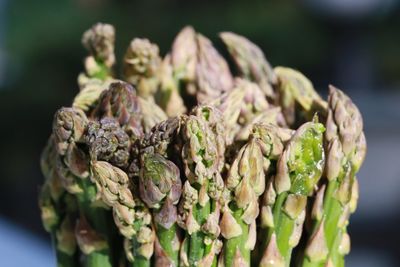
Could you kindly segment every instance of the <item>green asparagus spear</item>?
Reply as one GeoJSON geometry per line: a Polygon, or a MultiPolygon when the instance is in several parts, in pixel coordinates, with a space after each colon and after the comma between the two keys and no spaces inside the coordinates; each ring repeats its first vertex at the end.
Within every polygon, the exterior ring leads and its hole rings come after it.
{"type": "Polygon", "coordinates": [[[224,266],[250,266],[250,252],[254,249],[256,238],[256,224],[255,220],[259,213],[258,197],[264,192],[265,186],[265,179],[263,169],[263,160],[261,148],[255,139],[251,138],[243,148],[239,152],[236,158],[230,168],[226,182],[226,187],[230,192],[232,200],[225,206],[222,218],[220,223],[221,233],[225,240],[223,250],[223,258],[224,266]]]}
{"type": "Polygon", "coordinates": [[[76,226],[76,230],[78,244],[81,250],[85,255],[84,263],[86,267],[99,266],[107,267],[112,265],[114,259],[110,249],[112,227],[109,223],[109,216],[106,210],[100,207],[95,207],[94,202],[96,195],[96,189],[89,179],[88,159],[86,155],[77,144],[84,143],[84,134],[88,122],[86,117],[82,110],[71,108],[62,108],[55,114],[53,125],[53,131],[55,138],[55,143],[58,154],[56,158],[56,169],[65,188],[68,192],[75,195],[76,197],[81,217],[76,226]]]}
{"type": "Polygon", "coordinates": [[[178,221],[181,227],[185,229],[187,233],[181,251],[181,264],[184,266],[216,266],[216,256],[219,252],[222,243],[217,239],[220,232],[218,224],[220,207],[218,201],[221,196],[223,188],[223,181],[221,177],[220,170],[223,165],[221,152],[223,145],[223,141],[217,134],[220,129],[218,121],[213,121],[216,115],[212,112],[218,112],[214,108],[200,107],[197,110],[197,115],[190,115],[184,118],[182,133],[183,140],[182,157],[185,173],[187,180],[184,185],[180,205],[178,221]]]}
{"type": "Polygon", "coordinates": [[[39,198],[39,206],[41,210],[41,214],[42,220],[45,230],[51,234],[56,253],[57,265],[59,267],[72,267],[78,265],[78,253],[74,231],[74,219],[76,211],[76,206],[73,197],[67,194],[63,188],[60,180],[56,172],[55,159],[57,153],[55,149],[53,135],[49,139],[45,149],[42,154],[41,161],[41,168],[46,180],[40,191],[39,198]]]}
{"type": "Polygon", "coordinates": [[[107,89],[110,83],[114,81],[112,77],[113,73],[112,69],[115,62],[114,48],[115,38],[115,31],[113,26],[108,24],[97,23],[83,34],[82,41],[83,45],[88,50],[89,55],[85,60],[85,73],[81,73],[78,78],[78,83],[81,91],[75,96],[72,107],[82,109],[88,116],[96,104],[102,92],[107,89]]]}
{"type": "Polygon", "coordinates": [[[146,153],[141,154],[141,165],[139,189],[141,198],[153,212],[153,223],[154,221],[157,236],[155,248],[156,248],[155,263],[156,266],[178,266],[180,243],[177,234],[177,209],[176,205],[181,195],[182,185],[179,169],[173,162],[168,160],[160,154],[146,153]]]}
{"type": "Polygon", "coordinates": [[[154,232],[151,225],[151,215],[149,211],[137,196],[133,195],[129,187],[129,178],[125,172],[105,161],[91,161],[92,180],[96,185],[97,191],[103,203],[112,208],[114,217],[114,221],[118,228],[120,233],[125,237],[125,251],[127,259],[131,262],[133,267],[141,267],[150,266],[150,259],[153,253],[154,239],[154,232]]]}
{"type": "Polygon", "coordinates": [[[98,23],[84,33],[82,38],[82,42],[85,48],[89,51],[90,55],[85,59],[85,69],[87,77],[92,77],[97,78],[104,81],[107,77],[111,76],[112,68],[115,63],[114,47],[115,39],[115,30],[113,26],[108,24],[98,23]]]}
{"type": "Polygon", "coordinates": [[[305,217],[305,210],[307,201],[307,197],[311,195],[321,176],[324,164],[324,153],[322,139],[322,135],[324,128],[322,124],[315,122],[309,122],[304,124],[296,131],[279,158],[277,165],[277,171],[273,183],[273,189],[269,188],[271,195],[270,205],[272,212],[272,218],[273,222],[268,223],[271,225],[268,231],[267,243],[259,266],[289,266],[291,258],[292,249],[298,244],[302,231],[302,227],[305,217]]]}
{"type": "Polygon", "coordinates": [[[362,130],[363,126],[362,118],[360,112],[347,95],[330,85],[328,118],[326,124],[327,129],[325,136],[327,144],[326,179],[316,195],[311,216],[313,221],[312,229],[308,241],[301,264],[301,266],[323,266],[330,264],[329,266],[344,266],[344,256],[348,253],[350,248],[349,237],[346,230],[350,213],[354,212],[358,196],[358,184],[355,176],[361,165],[365,155],[366,149],[365,137],[362,130]]]}

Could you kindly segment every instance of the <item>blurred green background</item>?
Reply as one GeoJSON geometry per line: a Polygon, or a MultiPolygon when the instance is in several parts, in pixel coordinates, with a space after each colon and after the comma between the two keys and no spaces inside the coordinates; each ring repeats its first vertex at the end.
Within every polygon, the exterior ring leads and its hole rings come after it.
{"type": "Polygon", "coordinates": [[[226,53],[217,35],[221,31],[232,31],[246,36],[262,48],[271,64],[289,66],[300,70],[311,79],[322,95],[327,95],[327,86],[330,82],[350,94],[363,112],[369,148],[369,154],[360,174],[361,192],[359,211],[352,217],[351,230],[353,252],[349,257],[349,266],[398,266],[400,259],[398,245],[400,234],[398,227],[400,220],[399,198],[400,178],[400,106],[400,10],[398,0],[325,0],[228,1],[152,0],[141,1],[125,0],[44,0],[38,1],[0,0],[0,105],[1,115],[0,148],[0,220],[5,220],[33,232],[49,244],[49,240],[41,227],[36,195],[42,180],[39,167],[39,155],[51,130],[52,117],[57,108],[68,105],[78,90],[76,79],[82,68],[82,62],[85,52],[80,41],[82,32],[98,21],[114,24],[117,32],[116,50],[117,58],[121,58],[132,37],[145,37],[158,44],[163,55],[169,50],[174,37],[183,26],[190,24],[198,31],[208,36],[222,53],[226,53]]]}

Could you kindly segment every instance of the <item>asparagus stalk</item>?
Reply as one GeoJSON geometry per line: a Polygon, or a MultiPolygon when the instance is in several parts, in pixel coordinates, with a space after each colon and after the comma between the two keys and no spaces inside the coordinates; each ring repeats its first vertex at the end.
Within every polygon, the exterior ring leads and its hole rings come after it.
{"type": "Polygon", "coordinates": [[[277,171],[273,183],[273,188],[269,187],[267,193],[272,196],[268,204],[272,212],[272,220],[269,224],[267,243],[259,266],[289,266],[291,258],[292,249],[298,244],[301,235],[303,222],[304,222],[307,197],[311,195],[321,176],[324,164],[324,153],[322,141],[322,135],[324,128],[322,124],[315,122],[309,122],[302,125],[294,134],[280,156],[277,165],[277,171]]]}
{"type": "MultiPolygon", "coordinates": [[[[268,235],[270,228],[274,226],[273,219],[272,210],[276,195],[274,188],[273,181],[277,168],[276,164],[284,149],[285,145],[293,135],[294,131],[286,128],[280,128],[273,124],[260,123],[255,125],[252,132],[252,138],[255,139],[258,144],[261,148],[263,159],[264,172],[266,181],[266,188],[260,202],[261,205],[260,210],[260,222],[258,240],[262,248],[266,248],[268,235]]],[[[260,254],[259,249],[256,253],[260,254]]],[[[262,255],[257,255],[255,256],[259,257],[262,255]]]]}
{"type": "Polygon", "coordinates": [[[112,78],[113,74],[112,68],[115,63],[114,46],[115,40],[115,30],[113,26],[108,24],[97,23],[83,34],[82,41],[84,47],[88,50],[89,54],[85,59],[84,66],[85,64],[85,73],[81,73],[78,78],[78,83],[80,88],[80,92],[76,96],[73,102],[73,107],[81,109],[88,115],[96,104],[102,92],[107,89],[109,85],[113,80],[112,78]]]}
{"type": "Polygon", "coordinates": [[[106,205],[112,208],[114,217],[114,221],[118,228],[120,233],[125,237],[125,251],[127,259],[131,262],[133,267],[141,267],[150,266],[150,259],[153,253],[154,239],[154,233],[151,224],[151,214],[137,196],[133,195],[129,187],[129,178],[125,172],[105,161],[92,161],[91,164],[92,179],[96,186],[100,198],[106,205]]]}
{"type": "Polygon", "coordinates": [[[81,216],[76,227],[77,240],[81,251],[85,254],[84,265],[88,267],[95,266],[112,266],[113,258],[110,248],[111,236],[110,232],[112,228],[107,224],[108,220],[108,215],[105,209],[93,205],[96,194],[96,189],[89,179],[89,175],[86,154],[79,148],[77,143],[84,143],[84,134],[88,122],[86,117],[82,110],[71,108],[61,108],[56,114],[54,119],[53,128],[58,156],[56,157],[57,161],[57,171],[66,190],[70,193],[76,196],[77,201],[81,216]]]}
{"type": "Polygon", "coordinates": [[[220,174],[220,171],[223,165],[221,151],[223,147],[221,137],[216,136],[219,128],[219,121],[211,121],[216,117],[212,112],[217,110],[199,107],[197,115],[190,115],[184,118],[182,133],[183,140],[182,157],[185,173],[187,180],[184,185],[180,207],[178,221],[181,227],[185,229],[187,233],[181,251],[181,264],[184,266],[216,266],[216,260],[215,254],[219,253],[221,243],[217,238],[220,232],[218,224],[219,218],[219,205],[218,201],[221,196],[223,188],[223,181],[220,174]]]}
{"type": "Polygon", "coordinates": [[[256,227],[255,220],[259,213],[258,197],[264,192],[265,186],[265,179],[263,171],[263,160],[261,148],[255,139],[251,138],[243,148],[239,152],[230,168],[226,182],[226,187],[230,192],[232,200],[225,206],[222,218],[220,223],[221,227],[221,233],[225,240],[223,250],[223,258],[224,266],[250,266],[250,252],[254,249],[256,238],[256,227]]]}
{"type": "Polygon", "coordinates": [[[51,136],[46,147],[41,156],[41,169],[46,179],[44,184],[41,189],[39,196],[39,206],[41,210],[41,217],[45,230],[50,233],[53,241],[53,245],[56,251],[57,267],[72,267],[78,265],[78,254],[74,232],[74,222],[73,220],[76,206],[72,197],[65,192],[61,185],[61,181],[57,175],[55,168],[55,163],[56,151],[54,145],[54,138],[51,136]]]}
{"type": "Polygon", "coordinates": [[[229,52],[235,63],[238,70],[242,77],[259,85],[264,95],[274,101],[275,95],[273,87],[277,82],[277,78],[272,68],[261,49],[249,40],[244,37],[231,32],[220,32],[220,37],[227,47],[229,52]]]}
{"type": "Polygon", "coordinates": [[[131,42],[125,54],[124,59],[123,71],[126,81],[132,84],[136,87],[139,96],[154,101],[154,96],[158,89],[160,82],[160,77],[161,58],[159,54],[159,49],[157,45],[152,43],[147,39],[134,38],[131,42]]]}
{"type": "Polygon", "coordinates": [[[168,160],[160,154],[146,153],[141,154],[141,165],[139,189],[141,198],[153,212],[153,221],[155,225],[156,233],[157,237],[155,246],[156,250],[155,266],[178,266],[180,243],[177,233],[177,209],[176,205],[181,195],[182,185],[180,178],[180,173],[178,168],[173,162],[168,160]]]}
{"type": "Polygon", "coordinates": [[[329,104],[328,116],[326,124],[327,129],[325,136],[327,143],[327,159],[325,172],[326,179],[316,195],[313,208],[312,217],[313,222],[312,229],[305,251],[304,259],[302,259],[301,266],[324,266],[329,263],[332,266],[344,266],[344,257],[349,251],[350,244],[349,237],[346,230],[350,213],[354,212],[358,196],[358,184],[355,176],[361,165],[365,155],[366,149],[366,144],[364,135],[362,129],[363,124],[361,115],[356,107],[349,98],[341,91],[331,86],[328,100],[329,104]]]}

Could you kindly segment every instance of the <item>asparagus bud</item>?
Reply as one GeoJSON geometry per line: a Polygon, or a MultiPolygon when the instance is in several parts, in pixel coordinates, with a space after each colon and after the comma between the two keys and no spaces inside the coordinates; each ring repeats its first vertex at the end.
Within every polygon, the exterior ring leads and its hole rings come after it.
{"type": "Polygon", "coordinates": [[[85,129],[87,125],[88,121],[84,112],[78,109],[70,108],[60,108],[56,113],[54,117],[53,124],[53,129],[57,152],[61,155],[65,155],[70,145],[75,142],[82,142],[85,129]]]}
{"type": "Polygon", "coordinates": [[[304,75],[297,71],[286,67],[275,67],[274,70],[277,76],[279,82],[277,86],[279,94],[279,100],[283,113],[288,124],[290,125],[302,123],[304,120],[308,121],[314,116],[315,112],[320,112],[324,114],[327,107],[327,103],[321,99],[321,98],[315,90],[310,80],[305,77],[304,75]]]}
{"type": "Polygon", "coordinates": [[[265,186],[265,179],[263,171],[263,160],[261,147],[257,143],[255,139],[251,139],[239,152],[230,169],[226,182],[226,188],[231,191],[232,201],[225,207],[221,223],[221,233],[226,240],[224,246],[224,252],[223,254],[225,266],[235,266],[236,262],[242,262],[244,266],[250,266],[250,251],[254,249],[256,236],[250,232],[255,230],[255,220],[259,213],[258,197],[264,192],[265,186]]]}
{"type": "Polygon", "coordinates": [[[141,120],[142,119],[140,106],[134,90],[132,86],[127,83],[123,82],[117,82],[111,84],[108,90],[104,91],[100,98],[99,104],[98,105],[94,112],[94,117],[100,119],[106,117],[112,117],[116,119],[119,123],[122,128],[126,131],[130,138],[135,140],[142,135],[142,131],[141,120]]]}
{"type": "Polygon", "coordinates": [[[149,212],[137,197],[133,195],[129,188],[129,178],[125,172],[105,161],[97,161],[91,163],[92,179],[96,185],[99,196],[106,205],[110,206],[113,210],[114,220],[120,232],[125,238],[129,240],[129,244],[125,247],[130,251],[126,251],[127,258],[133,262],[133,266],[150,266],[149,260],[153,253],[154,235],[151,225],[151,216],[149,212]]]}
{"type": "Polygon", "coordinates": [[[139,96],[140,96],[146,99],[153,97],[158,88],[159,82],[159,78],[158,78],[161,65],[161,59],[159,55],[159,49],[157,45],[152,43],[146,39],[135,38],[131,42],[124,56],[124,66],[123,70],[126,80],[137,88],[139,96]]]}
{"type": "Polygon", "coordinates": [[[179,244],[179,240],[177,234],[177,210],[176,205],[180,199],[182,187],[179,170],[176,165],[159,154],[154,154],[144,153],[141,157],[142,166],[140,174],[140,181],[139,185],[140,195],[142,199],[153,211],[153,219],[156,225],[157,242],[159,245],[158,252],[156,249],[156,266],[166,266],[161,264],[162,263],[168,266],[178,266],[179,244]]]}
{"type": "Polygon", "coordinates": [[[233,83],[233,79],[228,66],[225,60],[212,45],[211,41],[201,34],[197,34],[198,55],[197,56],[196,74],[197,88],[196,97],[198,103],[206,103],[214,99],[223,93],[232,89],[233,83]]]}
{"type": "Polygon", "coordinates": [[[195,80],[196,75],[197,53],[196,34],[193,28],[188,25],[179,32],[174,41],[172,46],[171,57],[171,61],[173,68],[174,75],[177,80],[182,80],[190,82],[195,80]]]}
{"type": "Polygon", "coordinates": [[[82,38],[82,42],[84,46],[89,52],[90,56],[85,59],[85,65],[86,71],[89,77],[94,77],[98,78],[102,80],[106,79],[110,74],[111,68],[115,63],[114,47],[115,37],[115,31],[114,27],[108,24],[98,23],[84,33],[82,38]]]}
{"type": "Polygon", "coordinates": [[[89,123],[87,133],[85,136],[86,142],[89,146],[89,150],[92,160],[103,160],[108,161],[113,164],[120,167],[127,167],[129,157],[130,143],[129,136],[122,130],[117,121],[111,118],[106,117],[98,121],[93,121],[89,123]]]}
{"type": "Polygon", "coordinates": [[[272,99],[274,98],[274,92],[272,86],[277,83],[277,78],[270,65],[260,48],[246,38],[242,36],[229,32],[222,32],[220,37],[228,49],[241,75],[248,80],[256,82],[259,85],[265,96],[272,99]]]}

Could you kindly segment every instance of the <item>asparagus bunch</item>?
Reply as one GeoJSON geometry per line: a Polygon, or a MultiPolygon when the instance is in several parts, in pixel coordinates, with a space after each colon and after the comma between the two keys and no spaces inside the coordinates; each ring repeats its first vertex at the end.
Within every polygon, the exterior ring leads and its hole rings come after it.
{"type": "Polygon", "coordinates": [[[344,266],[344,257],[349,251],[350,243],[347,227],[350,213],[355,211],[358,195],[357,173],[365,156],[366,146],[361,114],[347,95],[331,86],[327,103],[318,95],[310,80],[298,71],[285,67],[272,67],[259,47],[244,37],[230,32],[221,33],[221,38],[236,66],[236,72],[231,70],[228,63],[214,47],[211,41],[188,26],[178,34],[169,53],[162,57],[156,44],[147,39],[133,38],[122,60],[122,76],[114,71],[116,61],[114,53],[115,31],[111,25],[98,23],[84,33],[82,41],[89,53],[84,62],[85,70],[78,77],[79,92],[70,107],[63,107],[55,113],[51,135],[42,156],[41,167],[46,179],[38,197],[44,227],[51,234],[59,266],[171,266],[339,266],[344,266]]]}

